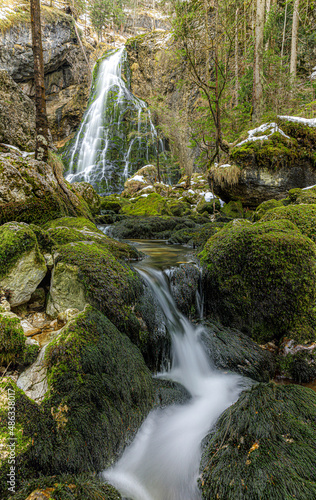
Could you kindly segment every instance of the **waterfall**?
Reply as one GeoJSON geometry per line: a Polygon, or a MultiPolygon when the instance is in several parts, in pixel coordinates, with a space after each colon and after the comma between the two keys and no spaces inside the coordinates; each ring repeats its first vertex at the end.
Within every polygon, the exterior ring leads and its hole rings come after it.
{"type": "MultiPolygon", "coordinates": [[[[102,195],[109,194],[122,191],[127,178],[156,157],[157,151],[157,131],[153,124],[150,112],[145,102],[133,95],[122,77],[122,69],[126,62],[126,50],[122,47],[97,64],[88,107],[77,134],[63,154],[63,158],[68,167],[66,178],[69,182],[86,181],[93,185],[97,192],[102,195]]],[[[163,142],[159,140],[159,153],[164,150],[163,142]]]]}
{"type": "Polygon", "coordinates": [[[191,394],[190,402],[180,405],[173,405],[166,408],[152,411],[147,418],[138,432],[132,444],[128,447],[115,465],[102,473],[102,477],[116,487],[124,498],[136,500],[197,500],[201,498],[197,483],[201,453],[201,441],[213,426],[221,413],[237,399],[243,385],[243,379],[238,375],[224,374],[212,367],[199,338],[202,327],[194,327],[177,309],[169,291],[166,274],[147,266],[146,261],[135,266],[151,287],[165,316],[166,326],[171,336],[173,356],[171,369],[167,372],[157,375],[181,383],[191,394]]]}

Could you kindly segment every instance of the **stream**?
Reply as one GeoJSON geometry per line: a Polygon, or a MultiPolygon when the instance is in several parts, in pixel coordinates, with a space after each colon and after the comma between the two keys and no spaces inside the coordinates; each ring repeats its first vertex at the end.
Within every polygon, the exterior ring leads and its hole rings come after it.
{"type": "Polygon", "coordinates": [[[102,472],[102,477],[116,487],[124,499],[141,500],[197,500],[201,498],[197,483],[201,453],[201,442],[213,426],[221,413],[237,399],[244,385],[242,376],[222,373],[213,367],[199,339],[203,327],[193,325],[177,309],[169,289],[168,276],[171,271],[166,267],[189,260],[185,255],[186,249],[168,247],[165,243],[147,242],[137,242],[137,247],[149,256],[134,266],[152,289],[165,316],[165,323],[172,340],[172,361],[170,370],[156,376],[175,381],[183,385],[191,395],[191,399],[184,404],[172,405],[166,408],[153,410],[144,422],[131,445],[126,448],[122,456],[114,466],[102,472]]]}

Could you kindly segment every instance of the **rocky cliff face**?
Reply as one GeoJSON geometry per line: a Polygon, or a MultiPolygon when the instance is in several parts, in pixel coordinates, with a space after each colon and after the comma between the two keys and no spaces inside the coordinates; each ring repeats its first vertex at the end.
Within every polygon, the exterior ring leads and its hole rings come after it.
{"type": "MultiPolygon", "coordinates": [[[[73,27],[73,21],[71,17],[58,11],[50,9],[50,15],[44,14],[42,21],[42,34],[48,119],[54,141],[63,140],[75,130],[79,124],[88,98],[90,82],[90,74],[73,27]]],[[[12,24],[10,28],[0,33],[0,68],[6,70],[13,80],[18,83],[26,94],[30,97],[34,96],[33,79],[33,61],[31,31],[30,22],[12,24]]],[[[87,53],[91,52],[92,47],[87,47],[87,53]]]]}

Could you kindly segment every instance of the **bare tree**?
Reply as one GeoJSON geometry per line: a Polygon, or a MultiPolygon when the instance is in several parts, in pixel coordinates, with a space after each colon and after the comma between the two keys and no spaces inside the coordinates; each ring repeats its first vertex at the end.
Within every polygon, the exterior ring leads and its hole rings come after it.
{"type": "Polygon", "coordinates": [[[36,116],[36,143],[35,158],[46,162],[48,158],[48,123],[46,109],[44,74],[44,69],[43,54],[41,32],[40,4],[40,0],[30,0],[31,13],[32,45],[34,60],[34,74],[35,94],[36,116]]]}
{"type": "Polygon", "coordinates": [[[297,43],[298,37],[299,15],[299,0],[295,0],[294,5],[293,17],[292,28],[291,49],[290,70],[290,74],[293,79],[296,77],[297,63],[297,43]]]}

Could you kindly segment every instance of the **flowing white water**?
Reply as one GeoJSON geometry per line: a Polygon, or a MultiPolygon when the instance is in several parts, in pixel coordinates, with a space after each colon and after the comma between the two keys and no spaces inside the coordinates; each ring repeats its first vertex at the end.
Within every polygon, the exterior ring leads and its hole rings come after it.
{"type": "Polygon", "coordinates": [[[126,450],[118,462],[111,468],[102,473],[102,477],[116,487],[125,498],[136,500],[196,500],[201,498],[197,485],[201,452],[201,441],[213,426],[222,412],[236,400],[243,386],[243,381],[240,376],[222,373],[212,367],[199,338],[201,327],[196,328],[178,311],[170,294],[165,275],[160,271],[146,268],[142,263],[138,265],[140,273],[145,277],[152,288],[166,317],[166,326],[172,338],[173,359],[171,371],[158,375],[163,378],[167,378],[181,383],[190,393],[192,397],[188,403],[181,405],[175,405],[151,412],[140,429],[133,442],[126,450]]]}
{"type": "MultiPolygon", "coordinates": [[[[84,181],[90,182],[101,195],[114,191],[118,192],[122,191],[125,180],[136,170],[146,164],[155,153],[157,142],[157,132],[153,124],[146,103],[131,93],[122,77],[122,65],[126,54],[123,46],[100,63],[90,99],[91,103],[76,135],[69,159],[69,170],[66,178],[69,182],[84,181]]],[[[162,141],[160,141],[160,152],[164,147],[162,141]]]]}

